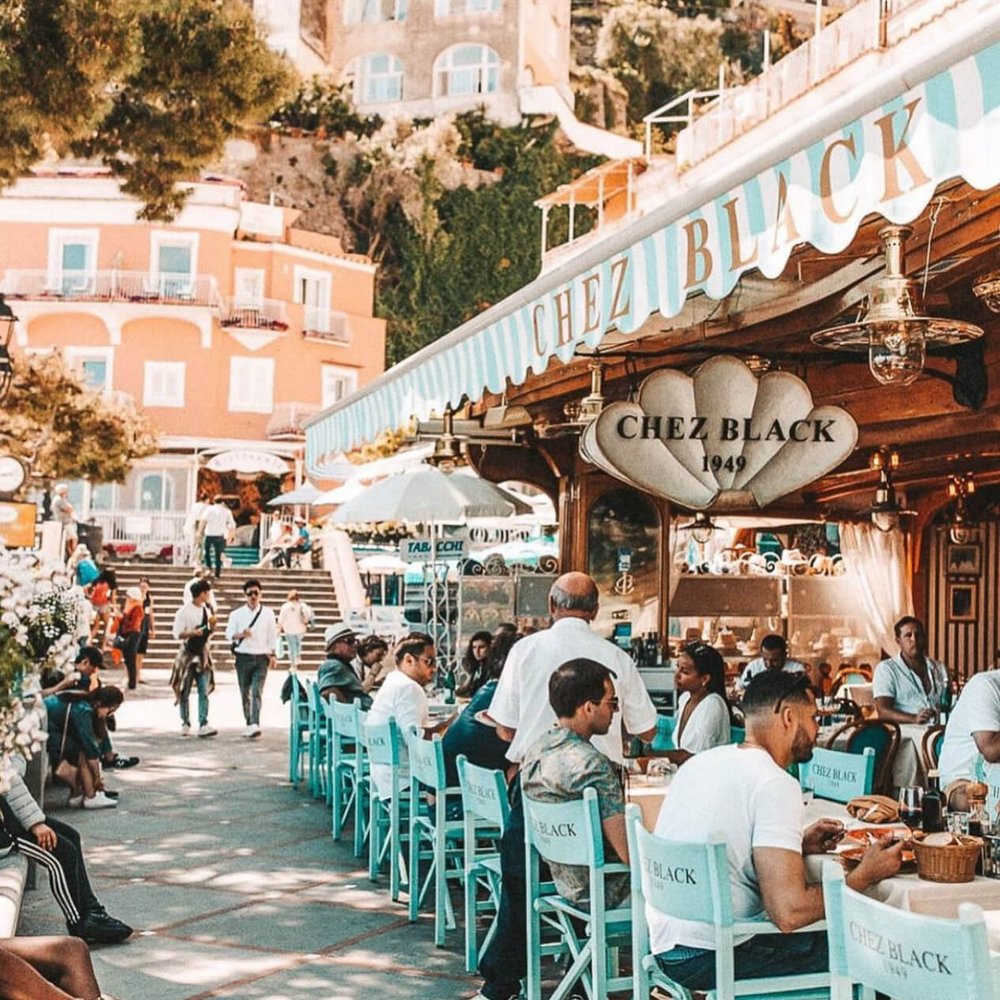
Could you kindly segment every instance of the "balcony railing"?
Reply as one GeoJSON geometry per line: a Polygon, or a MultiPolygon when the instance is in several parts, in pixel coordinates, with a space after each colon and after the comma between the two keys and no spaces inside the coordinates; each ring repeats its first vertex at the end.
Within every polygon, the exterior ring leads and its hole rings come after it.
{"type": "Polygon", "coordinates": [[[328,340],[347,345],[350,341],[350,333],[348,315],[343,312],[308,305],[303,308],[303,332],[306,337],[328,340]]]}
{"type": "Polygon", "coordinates": [[[8,269],[3,273],[2,290],[8,299],[44,301],[152,303],[220,308],[221,300],[214,276],[111,270],[86,273],[77,271],[56,273],[43,270],[8,269]]]}
{"type": "Polygon", "coordinates": [[[304,421],[318,413],[321,408],[317,405],[298,402],[276,403],[272,413],[267,422],[265,432],[269,440],[275,440],[304,437],[304,421]]]}
{"type": "Polygon", "coordinates": [[[139,554],[147,555],[160,546],[179,543],[184,537],[185,512],[167,512],[119,509],[112,511],[90,511],[88,520],[103,527],[103,542],[130,542],[136,544],[139,554]]]}
{"type": "Polygon", "coordinates": [[[235,302],[223,307],[220,323],[223,327],[254,330],[285,331],[289,328],[289,324],[285,302],[278,300],[262,299],[253,303],[243,303],[235,302]]]}

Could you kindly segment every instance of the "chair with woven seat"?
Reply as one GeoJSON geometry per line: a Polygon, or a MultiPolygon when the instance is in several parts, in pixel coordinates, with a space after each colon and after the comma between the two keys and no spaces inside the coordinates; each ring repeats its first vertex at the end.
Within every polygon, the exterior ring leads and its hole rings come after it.
{"type": "Polygon", "coordinates": [[[332,719],[328,750],[328,767],[332,820],[332,840],[339,841],[348,819],[353,817],[353,844],[355,857],[361,857],[366,836],[369,786],[368,764],[363,742],[359,738],[362,714],[359,701],[348,704],[330,700],[329,709],[332,719]]]}
{"type": "Polygon", "coordinates": [[[810,761],[799,765],[799,779],[801,787],[812,791],[817,798],[835,802],[846,803],[855,797],[870,794],[874,784],[875,752],[872,747],[865,747],[861,755],[845,752],[815,747],[810,761]]]}
{"type": "Polygon", "coordinates": [[[289,675],[289,780],[295,786],[303,777],[303,763],[309,758],[309,732],[310,724],[308,692],[304,682],[297,672],[291,671],[289,675]]]}
{"type": "Polygon", "coordinates": [[[823,887],[829,945],[831,1000],[853,1000],[861,986],[865,998],[877,993],[901,1000],[940,1000],[960,997],[964,1000],[993,1000],[997,994],[993,960],[982,909],[972,903],[959,903],[957,920],[928,916],[899,909],[848,888],[840,865],[824,865],[823,887]]]}
{"type": "Polygon", "coordinates": [[[823,746],[828,749],[842,749],[849,753],[862,753],[866,747],[872,747],[876,756],[874,787],[876,793],[891,795],[893,788],[893,769],[901,738],[900,728],[897,724],[884,720],[873,719],[869,720],[854,719],[843,724],[828,736],[823,746]]]}
{"type": "MultiPolygon", "coordinates": [[[[633,1000],[649,1000],[651,984],[668,991],[676,1000],[693,1000],[691,991],[665,974],[650,949],[649,929],[646,918],[646,905],[671,917],[710,925],[714,938],[716,988],[705,995],[716,1000],[738,997],[759,1000],[776,996],[800,999],[829,997],[829,976],[826,972],[786,976],[735,980],[733,950],[735,936],[783,933],[772,923],[764,920],[737,920],[733,913],[725,837],[721,833],[710,838],[708,843],[685,843],[664,840],[645,830],[639,808],[632,803],[625,807],[631,869],[632,944],[634,971],[633,1000]]],[[[800,929],[797,933],[822,930],[822,921],[800,929]]]]}
{"type": "Polygon", "coordinates": [[[510,810],[504,773],[499,770],[484,768],[470,763],[464,755],[458,755],[456,763],[462,795],[464,830],[463,843],[464,855],[465,960],[468,973],[476,971],[479,959],[491,941],[495,931],[495,920],[491,925],[480,948],[477,941],[477,920],[480,913],[498,910],[501,884],[499,843],[508,822],[510,810]],[[485,900],[476,899],[479,892],[485,894],[485,900]]]}
{"type": "Polygon", "coordinates": [[[606,1000],[610,993],[632,990],[632,975],[621,975],[616,967],[618,946],[630,941],[632,913],[628,907],[608,909],[605,902],[605,880],[608,875],[629,872],[628,865],[606,861],[604,841],[596,790],[586,787],[582,799],[548,804],[522,796],[524,812],[528,911],[527,951],[528,961],[526,1000],[541,1000],[541,957],[544,951],[552,953],[551,946],[542,947],[542,925],[554,931],[571,962],[549,1000],[567,1000],[577,983],[581,983],[589,1000],[606,1000]],[[540,879],[540,859],[550,863],[585,866],[589,872],[589,908],[555,893],[545,893],[540,879]]]}
{"type": "Polygon", "coordinates": [[[921,757],[925,773],[938,768],[938,763],[944,738],[945,725],[935,725],[927,728],[921,739],[921,757]]]}

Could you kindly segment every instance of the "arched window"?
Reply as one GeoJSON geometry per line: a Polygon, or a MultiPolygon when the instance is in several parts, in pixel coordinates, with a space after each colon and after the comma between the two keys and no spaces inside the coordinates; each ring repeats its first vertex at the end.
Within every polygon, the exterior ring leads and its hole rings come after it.
{"type": "Polygon", "coordinates": [[[352,85],[355,104],[368,104],[401,100],[403,93],[403,63],[399,58],[385,53],[377,53],[356,58],[348,65],[344,78],[352,85]]]}
{"type": "Polygon", "coordinates": [[[344,6],[344,24],[349,25],[367,23],[380,23],[390,21],[402,21],[406,19],[408,10],[408,0],[347,0],[344,6]]]}
{"type": "Polygon", "coordinates": [[[497,92],[499,85],[500,59],[497,53],[487,46],[478,44],[465,44],[449,48],[438,57],[435,74],[435,92],[442,96],[468,96],[497,92]]]}

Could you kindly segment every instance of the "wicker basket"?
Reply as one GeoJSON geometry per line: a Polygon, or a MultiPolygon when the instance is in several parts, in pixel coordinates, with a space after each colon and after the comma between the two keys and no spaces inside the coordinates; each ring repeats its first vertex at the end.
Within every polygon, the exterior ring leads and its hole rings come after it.
{"type": "Polygon", "coordinates": [[[918,840],[914,841],[918,878],[939,883],[961,883],[973,881],[977,864],[982,854],[983,842],[980,838],[959,835],[955,835],[957,843],[946,846],[930,846],[918,840]]]}

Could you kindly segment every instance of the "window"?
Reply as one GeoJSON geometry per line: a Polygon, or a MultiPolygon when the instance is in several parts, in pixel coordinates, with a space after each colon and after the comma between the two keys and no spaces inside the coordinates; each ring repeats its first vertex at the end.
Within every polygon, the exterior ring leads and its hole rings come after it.
{"type": "Polygon", "coordinates": [[[60,294],[69,294],[93,291],[96,275],[98,232],[94,230],[62,230],[54,229],[49,232],[49,263],[48,286],[60,294]]]}
{"type": "Polygon", "coordinates": [[[347,0],[344,9],[344,23],[348,25],[364,23],[378,23],[390,21],[405,21],[408,11],[408,0],[347,0]]]}
{"type": "Polygon", "coordinates": [[[182,362],[145,361],[144,369],[143,406],[184,407],[185,376],[186,364],[182,362]]]}
{"type": "Polygon", "coordinates": [[[92,484],[89,506],[90,510],[108,511],[113,509],[114,503],[115,485],[110,483],[92,484]]]}
{"type": "Polygon", "coordinates": [[[320,271],[311,271],[305,268],[295,267],[295,301],[304,305],[303,329],[307,331],[324,331],[328,330],[331,296],[331,277],[328,273],[320,271]]]}
{"type": "Polygon", "coordinates": [[[357,386],[357,374],[355,370],[324,363],[321,367],[321,399],[323,408],[329,407],[354,392],[357,386]]]}
{"type": "Polygon", "coordinates": [[[234,295],[233,306],[238,309],[259,309],[263,302],[266,271],[261,269],[236,268],[234,280],[234,295]]]}
{"type": "Polygon", "coordinates": [[[170,232],[154,232],[151,236],[151,275],[153,286],[152,290],[165,298],[191,298],[194,290],[194,280],[197,268],[198,234],[177,234],[170,232]]]}
{"type": "Polygon", "coordinates": [[[485,45],[472,44],[456,46],[448,49],[438,59],[435,75],[437,95],[468,96],[495,92],[499,85],[500,60],[496,52],[485,45]]]}
{"type": "Polygon", "coordinates": [[[81,348],[67,347],[65,351],[66,364],[80,376],[86,388],[96,392],[107,394],[111,391],[113,383],[113,347],[91,347],[81,348]]]}
{"type": "Polygon", "coordinates": [[[382,52],[356,58],[350,63],[345,72],[345,80],[352,86],[354,101],[358,104],[367,104],[402,100],[403,93],[403,62],[396,57],[382,52]]]}
{"type": "Polygon", "coordinates": [[[167,473],[160,471],[143,474],[139,483],[139,509],[145,511],[161,511],[171,509],[173,498],[173,482],[167,473]]]}
{"type": "Polygon", "coordinates": [[[472,14],[501,10],[502,0],[435,0],[435,17],[442,17],[461,13],[472,14]]]}
{"type": "Polygon", "coordinates": [[[232,357],[230,361],[230,375],[229,408],[230,412],[273,413],[274,359],[267,358],[232,357]]]}

